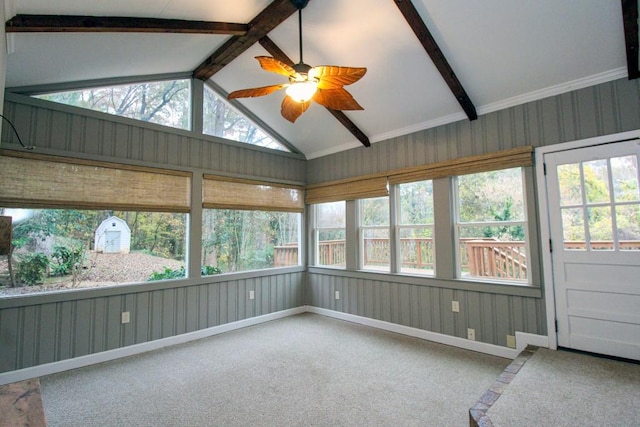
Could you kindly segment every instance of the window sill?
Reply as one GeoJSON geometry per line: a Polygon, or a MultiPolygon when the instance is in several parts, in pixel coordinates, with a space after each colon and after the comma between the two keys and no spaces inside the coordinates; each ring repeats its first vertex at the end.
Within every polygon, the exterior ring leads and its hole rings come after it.
{"type": "Polygon", "coordinates": [[[295,266],[293,267],[283,267],[232,273],[226,273],[195,278],[186,278],[148,282],[129,283],[110,286],[46,292],[0,297],[0,309],[69,301],[129,294],[156,291],[232,281],[300,272],[305,272],[305,266],[295,266]]]}

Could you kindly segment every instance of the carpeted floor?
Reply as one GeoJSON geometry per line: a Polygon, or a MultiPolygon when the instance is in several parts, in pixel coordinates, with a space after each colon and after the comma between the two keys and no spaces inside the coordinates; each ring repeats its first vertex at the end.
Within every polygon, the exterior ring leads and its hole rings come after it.
{"type": "Polygon", "coordinates": [[[306,313],[235,331],[183,345],[41,378],[42,397],[48,426],[289,426],[293,425],[336,426],[468,426],[468,410],[509,363],[509,360],[446,346],[317,315],[306,313]]]}
{"type": "Polygon", "coordinates": [[[526,426],[640,426],[640,364],[630,363],[565,351],[556,351],[540,348],[530,357],[498,399],[486,413],[495,427],[526,426]]]}

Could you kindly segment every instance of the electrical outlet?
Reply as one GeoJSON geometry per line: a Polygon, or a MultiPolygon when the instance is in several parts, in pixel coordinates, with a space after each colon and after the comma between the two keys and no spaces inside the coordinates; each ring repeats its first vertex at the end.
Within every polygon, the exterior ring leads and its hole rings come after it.
{"type": "Polygon", "coordinates": [[[335,291],[335,299],[338,300],[340,299],[340,291],[335,291]]]}
{"type": "Polygon", "coordinates": [[[255,298],[255,292],[254,290],[250,290],[249,293],[249,298],[250,300],[254,300],[255,298]]]}
{"type": "Polygon", "coordinates": [[[467,339],[475,341],[475,329],[471,328],[468,328],[467,331],[467,339]]]}
{"type": "Polygon", "coordinates": [[[459,312],[459,301],[452,301],[452,311],[455,312],[459,312]]]}
{"type": "Polygon", "coordinates": [[[126,311],[128,312],[122,312],[121,315],[121,322],[122,324],[126,324],[130,322],[130,312],[126,311]]]}
{"type": "Polygon", "coordinates": [[[516,348],[516,337],[512,335],[508,335],[506,336],[507,340],[507,347],[512,348],[516,348]]]}

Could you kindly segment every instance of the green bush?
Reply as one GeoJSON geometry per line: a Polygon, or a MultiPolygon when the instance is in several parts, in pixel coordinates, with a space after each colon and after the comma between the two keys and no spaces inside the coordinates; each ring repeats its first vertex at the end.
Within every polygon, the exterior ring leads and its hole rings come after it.
{"type": "Polygon", "coordinates": [[[172,269],[168,267],[164,267],[164,269],[160,272],[153,272],[146,281],[154,281],[174,279],[182,278],[186,276],[185,266],[182,266],[178,269],[172,269]]]}
{"type": "Polygon", "coordinates": [[[52,253],[50,266],[51,268],[51,276],[66,276],[72,273],[82,258],[82,249],[71,249],[65,246],[55,246],[52,253]]]}
{"type": "Polygon", "coordinates": [[[201,272],[202,276],[206,276],[210,275],[221,274],[222,272],[219,268],[212,266],[206,266],[206,265],[201,267],[201,272]]]}
{"type": "Polygon", "coordinates": [[[17,273],[17,278],[24,283],[31,286],[43,282],[47,272],[47,268],[49,264],[49,261],[47,257],[44,253],[29,253],[24,256],[18,266],[17,273]]]}
{"type": "MultiPolygon", "coordinates": [[[[163,271],[157,272],[153,272],[146,281],[154,281],[175,279],[184,278],[186,275],[186,271],[184,266],[179,267],[181,268],[176,269],[172,269],[168,267],[164,267],[163,271]]],[[[222,272],[219,268],[212,266],[202,266],[201,270],[202,276],[210,275],[219,274],[222,272]]]]}

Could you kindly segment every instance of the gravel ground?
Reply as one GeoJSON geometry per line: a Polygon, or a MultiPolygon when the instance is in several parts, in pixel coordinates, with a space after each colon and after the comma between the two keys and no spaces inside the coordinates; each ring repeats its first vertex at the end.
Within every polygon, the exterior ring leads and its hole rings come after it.
{"type": "MultiPolygon", "coordinates": [[[[75,288],[86,288],[106,286],[128,283],[146,282],[148,277],[154,272],[162,271],[166,267],[173,269],[179,268],[184,262],[162,258],[141,253],[113,254],[90,253],[89,265],[82,274],[82,281],[75,288]]],[[[68,289],[73,289],[71,280],[67,278],[60,278],[60,281],[46,285],[26,286],[15,288],[8,288],[8,274],[1,274],[7,272],[7,262],[5,256],[0,262],[0,276],[0,295],[18,295],[68,289]]]]}

